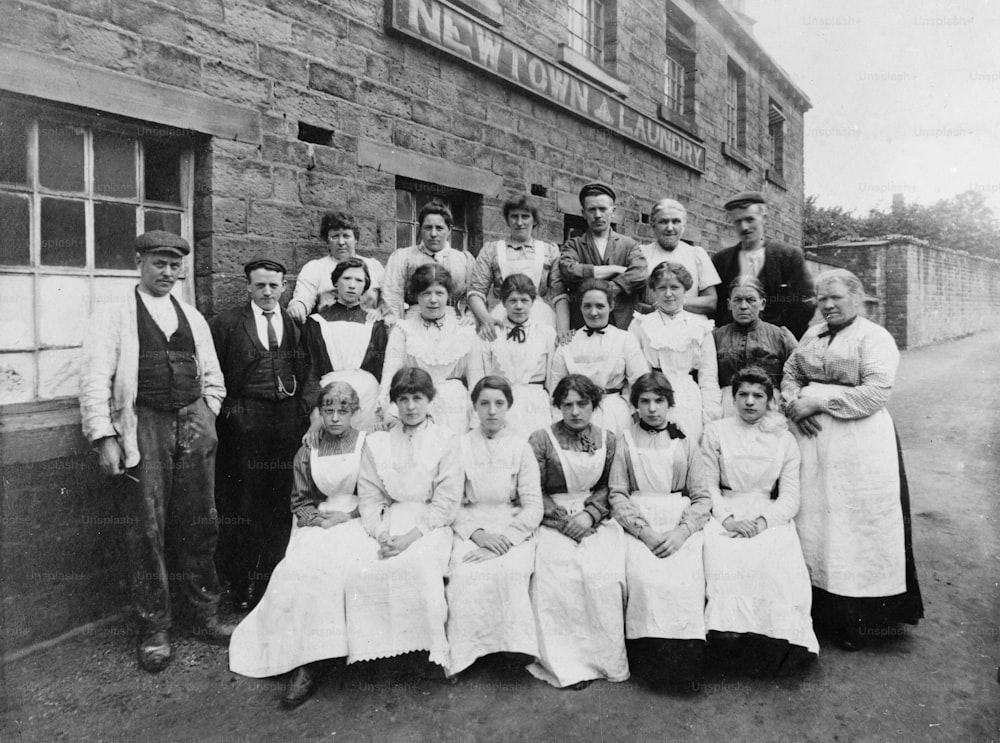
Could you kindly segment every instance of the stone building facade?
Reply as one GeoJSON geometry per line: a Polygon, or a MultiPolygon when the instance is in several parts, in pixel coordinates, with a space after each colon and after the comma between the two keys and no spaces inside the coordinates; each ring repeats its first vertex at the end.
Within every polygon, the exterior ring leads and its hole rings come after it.
{"type": "Polygon", "coordinates": [[[541,237],[559,241],[581,223],[576,195],[582,183],[600,179],[619,192],[618,232],[647,240],[649,206],[664,195],[684,201],[690,213],[688,238],[712,251],[730,242],[721,204],[734,192],[754,187],[769,195],[773,237],[801,243],[803,116],[810,101],[753,37],[751,23],[733,4],[716,0],[223,0],[0,0],[0,298],[0,430],[4,471],[0,543],[5,648],[25,647],[106,615],[125,603],[119,524],[94,456],[78,431],[75,359],[88,315],[103,303],[120,301],[134,283],[131,239],[155,227],[179,232],[195,245],[181,293],[209,316],[244,299],[242,264],[264,254],[295,268],[325,252],[317,237],[320,214],[335,207],[354,213],[361,225],[360,253],[381,258],[414,239],[416,211],[430,198],[445,198],[456,212],[455,246],[472,251],[504,233],[501,204],[513,192],[534,192],[542,208],[541,237]]]}

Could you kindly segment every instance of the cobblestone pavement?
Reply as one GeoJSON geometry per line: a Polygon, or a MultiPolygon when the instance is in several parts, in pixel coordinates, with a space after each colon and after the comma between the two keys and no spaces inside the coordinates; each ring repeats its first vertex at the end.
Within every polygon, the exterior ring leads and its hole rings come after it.
{"type": "Polygon", "coordinates": [[[122,625],[109,625],[7,666],[4,686],[12,711],[2,721],[3,741],[227,741],[287,739],[349,741],[703,740],[708,741],[983,741],[998,740],[1000,640],[997,482],[1000,439],[1000,331],[904,353],[897,387],[890,407],[902,438],[911,485],[916,558],[928,616],[919,626],[879,640],[875,647],[851,654],[824,643],[818,663],[799,679],[756,680],[732,671],[712,670],[699,689],[685,695],[654,692],[633,681],[620,684],[596,683],[582,691],[559,691],[522,673],[479,663],[453,685],[412,675],[399,660],[335,669],[313,699],[292,713],[278,707],[284,679],[252,680],[228,672],[226,651],[180,640],[171,666],[156,677],[136,669],[132,641],[122,625]]]}

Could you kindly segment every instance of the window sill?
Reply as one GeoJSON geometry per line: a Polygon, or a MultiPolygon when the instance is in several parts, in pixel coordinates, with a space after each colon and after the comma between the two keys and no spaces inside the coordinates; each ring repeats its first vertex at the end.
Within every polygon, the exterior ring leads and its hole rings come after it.
{"type": "Polygon", "coordinates": [[[62,399],[4,405],[0,407],[0,427],[4,440],[2,465],[45,461],[89,453],[90,446],[82,434],[79,403],[76,397],[62,399]]]}
{"type": "Polygon", "coordinates": [[[784,191],[788,190],[787,185],[782,175],[773,169],[765,169],[765,177],[766,181],[774,185],[784,191]]]}
{"type": "Polygon", "coordinates": [[[743,152],[730,147],[725,143],[723,143],[721,149],[723,155],[732,162],[749,171],[754,169],[752,164],[743,152]]]}
{"type": "Polygon", "coordinates": [[[559,44],[558,61],[565,66],[581,74],[622,98],[627,98],[630,94],[630,86],[626,83],[608,73],[599,66],[583,55],[570,48],[565,44],[559,44]]]}
{"type": "Polygon", "coordinates": [[[703,141],[698,133],[698,129],[692,117],[685,116],[678,114],[662,102],[658,108],[658,117],[669,124],[696,139],[700,142],[703,141]]]}
{"type": "Polygon", "coordinates": [[[503,8],[498,0],[451,0],[451,3],[469,12],[480,19],[496,27],[502,27],[504,22],[503,8]]]}

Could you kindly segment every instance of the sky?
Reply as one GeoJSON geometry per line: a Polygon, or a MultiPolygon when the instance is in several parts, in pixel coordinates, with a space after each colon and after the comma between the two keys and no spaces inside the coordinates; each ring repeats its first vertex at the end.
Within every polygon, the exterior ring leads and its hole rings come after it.
{"type": "Polygon", "coordinates": [[[819,206],[840,206],[861,216],[872,208],[887,209],[894,193],[902,193],[907,202],[929,205],[972,189],[983,192],[995,214],[1000,216],[1000,2],[992,0],[745,0],[745,12],[757,21],[752,31],[763,47],[809,97],[813,106],[805,115],[805,194],[816,196],[819,206]]]}

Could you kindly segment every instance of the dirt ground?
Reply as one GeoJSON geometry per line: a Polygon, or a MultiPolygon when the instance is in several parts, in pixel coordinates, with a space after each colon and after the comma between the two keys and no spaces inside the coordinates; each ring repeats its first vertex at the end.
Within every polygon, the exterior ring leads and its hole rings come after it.
{"type": "Polygon", "coordinates": [[[798,679],[760,680],[712,669],[699,690],[687,695],[654,692],[633,681],[617,684],[599,682],[582,691],[560,691],[521,673],[479,663],[452,685],[407,674],[396,660],[335,670],[311,701],[291,713],[278,708],[284,679],[252,680],[228,672],[226,651],[183,640],[175,644],[175,660],[165,672],[151,677],[135,667],[132,640],[123,626],[110,625],[14,663],[5,668],[5,686],[12,712],[2,720],[3,741],[228,741],[289,739],[347,741],[606,741],[644,740],[767,741],[994,741],[1000,739],[1000,582],[997,491],[1000,437],[1000,331],[904,353],[891,408],[903,443],[911,487],[916,559],[926,607],[926,620],[858,653],[847,653],[824,643],[818,663],[798,679]]]}

